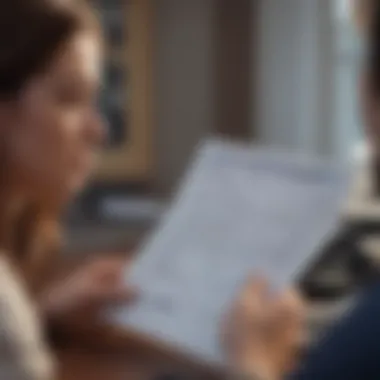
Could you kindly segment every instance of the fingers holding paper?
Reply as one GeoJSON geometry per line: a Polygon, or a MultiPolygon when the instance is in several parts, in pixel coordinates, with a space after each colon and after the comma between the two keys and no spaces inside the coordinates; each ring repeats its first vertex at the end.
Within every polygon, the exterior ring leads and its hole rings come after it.
{"type": "Polygon", "coordinates": [[[127,286],[123,280],[125,268],[128,264],[124,258],[116,257],[109,257],[96,260],[86,265],[50,287],[42,294],[40,304],[42,311],[48,319],[59,321],[64,321],[71,316],[76,316],[79,314],[88,314],[93,315],[102,310],[106,307],[112,305],[129,303],[135,299],[136,295],[136,290],[127,286]]]}
{"type": "Polygon", "coordinates": [[[262,279],[254,278],[249,280],[236,301],[234,306],[227,317],[223,332],[223,341],[229,361],[234,368],[245,373],[259,373],[267,378],[276,380],[281,378],[283,374],[290,370],[297,358],[303,333],[304,309],[301,299],[294,290],[288,290],[277,296],[271,294],[268,284],[262,279]]]}

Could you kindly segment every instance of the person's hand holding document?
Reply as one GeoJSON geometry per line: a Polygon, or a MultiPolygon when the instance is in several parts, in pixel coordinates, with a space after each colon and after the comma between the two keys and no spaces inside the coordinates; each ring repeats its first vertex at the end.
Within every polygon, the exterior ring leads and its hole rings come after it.
{"type": "Polygon", "coordinates": [[[235,301],[230,311],[227,315],[221,331],[221,344],[225,347],[226,359],[234,373],[239,373],[249,378],[257,379],[280,380],[284,374],[289,373],[296,363],[302,344],[304,330],[305,308],[300,296],[293,290],[288,289],[279,295],[271,294],[270,289],[265,280],[253,277],[247,281],[242,291],[235,301]]]}
{"type": "Polygon", "coordinates": [[[348,172],[322,160],[315,160],[264,149],[260,149],[215,141],[204,145],[200,150],[172,206],[158,228],[149,239],[126,277],[125,281],[140,290],[140,298],[132,306],[114,310],[110,314],[111,321],[124,328],[130,329],[184,353],[216,365],[226,365],[225,352],[220,340],[220,332],[224,320],[251,273],[259,273],[266,278],[277,294],[294,285],[298,277],[311,263],[315,255],[334,231],[339,222],[341,205],[347,190],[349,179],[348,172]]]}

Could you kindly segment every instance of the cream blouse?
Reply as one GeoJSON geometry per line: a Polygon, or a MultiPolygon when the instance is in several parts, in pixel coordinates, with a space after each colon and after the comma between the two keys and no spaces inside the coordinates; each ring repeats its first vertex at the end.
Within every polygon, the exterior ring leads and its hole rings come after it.
{"type": "Polygon", "coordinates": [[[50,380],[54,378],[53,360],[47,347],[44,341],[41,321],[37,309],[32,301],[28,296],[22,278],[15,272],[4,254],[0,255],[0,380],[50,380]]]}

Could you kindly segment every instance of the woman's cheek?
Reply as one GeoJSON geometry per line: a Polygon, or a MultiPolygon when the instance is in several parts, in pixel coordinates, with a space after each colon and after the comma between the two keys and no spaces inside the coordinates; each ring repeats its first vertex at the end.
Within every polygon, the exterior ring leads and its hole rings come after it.
{"type": "Polygon", "coordinates": [[[57,187],[62,186],[64,187],[69,175],[70,167],[70,160],[72,145],[72,133],[65,115],[58,113],[50,113],[35,129],[29,140],[25,142],[26,150],[30,153],[23,158],[29,162],[31,173],[35,174],[39,181],[52,191],[57,187]]]}

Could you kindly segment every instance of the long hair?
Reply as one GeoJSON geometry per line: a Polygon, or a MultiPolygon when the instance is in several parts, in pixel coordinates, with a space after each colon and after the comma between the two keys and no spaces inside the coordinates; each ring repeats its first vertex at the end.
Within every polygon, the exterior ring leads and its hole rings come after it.
{"type": "MultiPolygon", "coordinates": [[[[83,29],[95,27],[96,22],[93,14],[85,2],[80,0],[7,0],[0,2],[0,103],[16,99],[23,88],[32,78],[45,70],[63,44],[67,42],[74,34],[83,29]]],[[[41,278],[41,271],[58,248],[59,244],[59,213],[64,205],[49,205],[38,203],[31,199],[24,204],[21,211],[17,213],[18,217],[13,223],[12,228],[8,227],[9,222],[6,218],[6,201],[5,196],[7,192],[7,176],[11,168],[8,167],[6,153],[7,141],[1,141],[0,148],[0,243],[5,249],[14,264],[22,273],[31,287],[36,278],[41,278]]]]}

